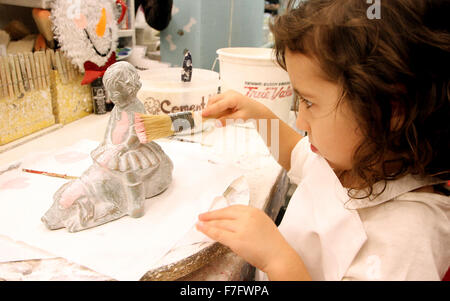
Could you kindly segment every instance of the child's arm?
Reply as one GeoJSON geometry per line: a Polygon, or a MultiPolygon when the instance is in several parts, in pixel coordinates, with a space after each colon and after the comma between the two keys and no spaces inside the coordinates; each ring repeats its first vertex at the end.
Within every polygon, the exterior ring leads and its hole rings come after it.
{"type": "Polygon", "coordinates": [[[213,239],[231,248],[235,253],[260,270],[268,274],[269,279],[278,281],[287,280],[311,280],[310,276],[305,267],[301,258],[282,236],[274,222],[261,210],[249,206],[235,205],[226,208],[205,213],[200,215],[197,229],[213,239]]]}
{"type": "MultiPolygon", "coordinates": [[[[245,121],[250,119],[257,120],[267,119],[267,141],[264,142],[270,147],[271,140],[271,119],[278,119],[279,121],[279,137],[278,141],[279,145],[279,155],[277,159],[278,163],[287,170],[290,170],[290,160],[292,150],[301,138],[303,137],[287,124],[280,120],[274,113],[261,103],[232,90],[210,98],[207,106],[203,111],[203,117],[216,118],[222,125],[226,125],[226,120],[229,119],[233,120],[240,119],[245,121]]],[[[257,122],[258,131],[259,129],[259,122],[257,122]]]]}

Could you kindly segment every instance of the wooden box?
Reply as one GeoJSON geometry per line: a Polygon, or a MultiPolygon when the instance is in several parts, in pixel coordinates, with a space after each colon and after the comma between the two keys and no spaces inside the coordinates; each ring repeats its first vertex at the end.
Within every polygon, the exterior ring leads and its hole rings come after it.
{"type": "Polygon", "coordinates": [[[51,75],[51,88],[53,111],[57,123],[66,124],[86,116],[93,112],[93,103],[90,85],[81,85],[82,75],[77,71],[73,65],[68,63],[68,61],[64,58],[61,63],[67,67],[60,70],[52,70],[51,75]]]}
{"type": "Polygon", "coordinates": [[[90,85],[81,85],[82,75],[59,51],[47,50],[46,52],[22,53],[0,57],[0,145],[6,144],[50,126],[56,123],[65,124],[89,115],[93,110],[93,105],[90,85]]]}
{"type": "Polygon", "coordinates": [[[52,110],[52,99],[50,89],[50,71],[48,67],[48,63],[44,52],[32,52],[0,57],[0,146],[45,128],[54,124],[55,120],[52,110]]]}

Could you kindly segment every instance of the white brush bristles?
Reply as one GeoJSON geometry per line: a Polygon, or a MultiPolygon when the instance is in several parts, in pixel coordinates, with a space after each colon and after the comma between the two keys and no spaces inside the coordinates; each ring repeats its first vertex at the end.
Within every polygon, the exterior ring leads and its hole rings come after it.
{"type": "Polygon", "coordinates": [[[147,115],[135,113],[135,129],[139,139],[143,143],[147,143],[153,140],[170,136],[174,134],[172,127],[172,119],[167,115],[147,115]]]}

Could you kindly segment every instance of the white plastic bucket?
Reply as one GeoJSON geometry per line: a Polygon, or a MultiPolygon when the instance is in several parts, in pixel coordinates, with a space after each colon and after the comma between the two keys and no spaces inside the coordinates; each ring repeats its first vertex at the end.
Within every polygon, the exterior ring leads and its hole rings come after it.
{"type": "Polygon", "coordinates": [[[139,73],[142,85],[140,90],[136,96],[144,103],[147,113],[152,114],[162,114],[175,113],[185,111],[198,111],[203,109],[206,105],[209,97],[216,94],[219,86],[219,74],[213,71],[193,68],[192,77],[191,82],[181,82],[181,72],[182,68],[162,68],[150,70],[140,71],[139,73]]]}
{"type": "MultiPolygon", "coordinates": [[[[154,114],[152,115],[175,113],[186,111],[199,111],[205,108],[210,96],[217,94],[219,83],[219,73],[204,69],[193,68],[191,82],[181,82],[181,75],[182,68],[160,68],[141,71],[139,71],[140,78],[142,86],[137,95],[138,99],[143,103],[147,114],[154,114]]],[[[196,128],[192,132],[196,132],[205,127],[196,128]]],[[[188,133],[183,131],[181,134],[188,133]]]]}
{"type": "Polygon", "coordinates": [[[281,120],[288,122],[289,118],[289,114],[293,100],[293,90],[290,83],[288,73],[276,64],[272,49],[268,48],[235,47],[223,48],[217,50],[218,57],[220,64],[221,91],[223,92],[230,89],[235,90],[251,98],[261,102],[274,112],[281,120]]]}

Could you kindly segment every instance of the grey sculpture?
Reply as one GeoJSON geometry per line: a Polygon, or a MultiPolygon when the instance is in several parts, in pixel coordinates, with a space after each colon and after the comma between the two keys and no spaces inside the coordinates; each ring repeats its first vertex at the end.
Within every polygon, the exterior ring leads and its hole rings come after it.
{"type": "Polygon", "coordinates": [[[136,69],[130,64],[126,62],[117,62],[109,67],[105,73],[103,81],[108,97],[116,105],[112,111],[103,141],[91,154],[94,163],[79,178],[63,185],[55,192],[53,204],[41,219],[50,230],[66,227],[69,232],[75,232],[100,225],[127,215],[136,218],[141,217],[144,213],[144,200],[161,193],[168,187],[172,180],[173,163],[156,142],[141,144],[134,129],[134,112],[145,113],[144,105],[135,97],[141,85],[136,69]]]}

